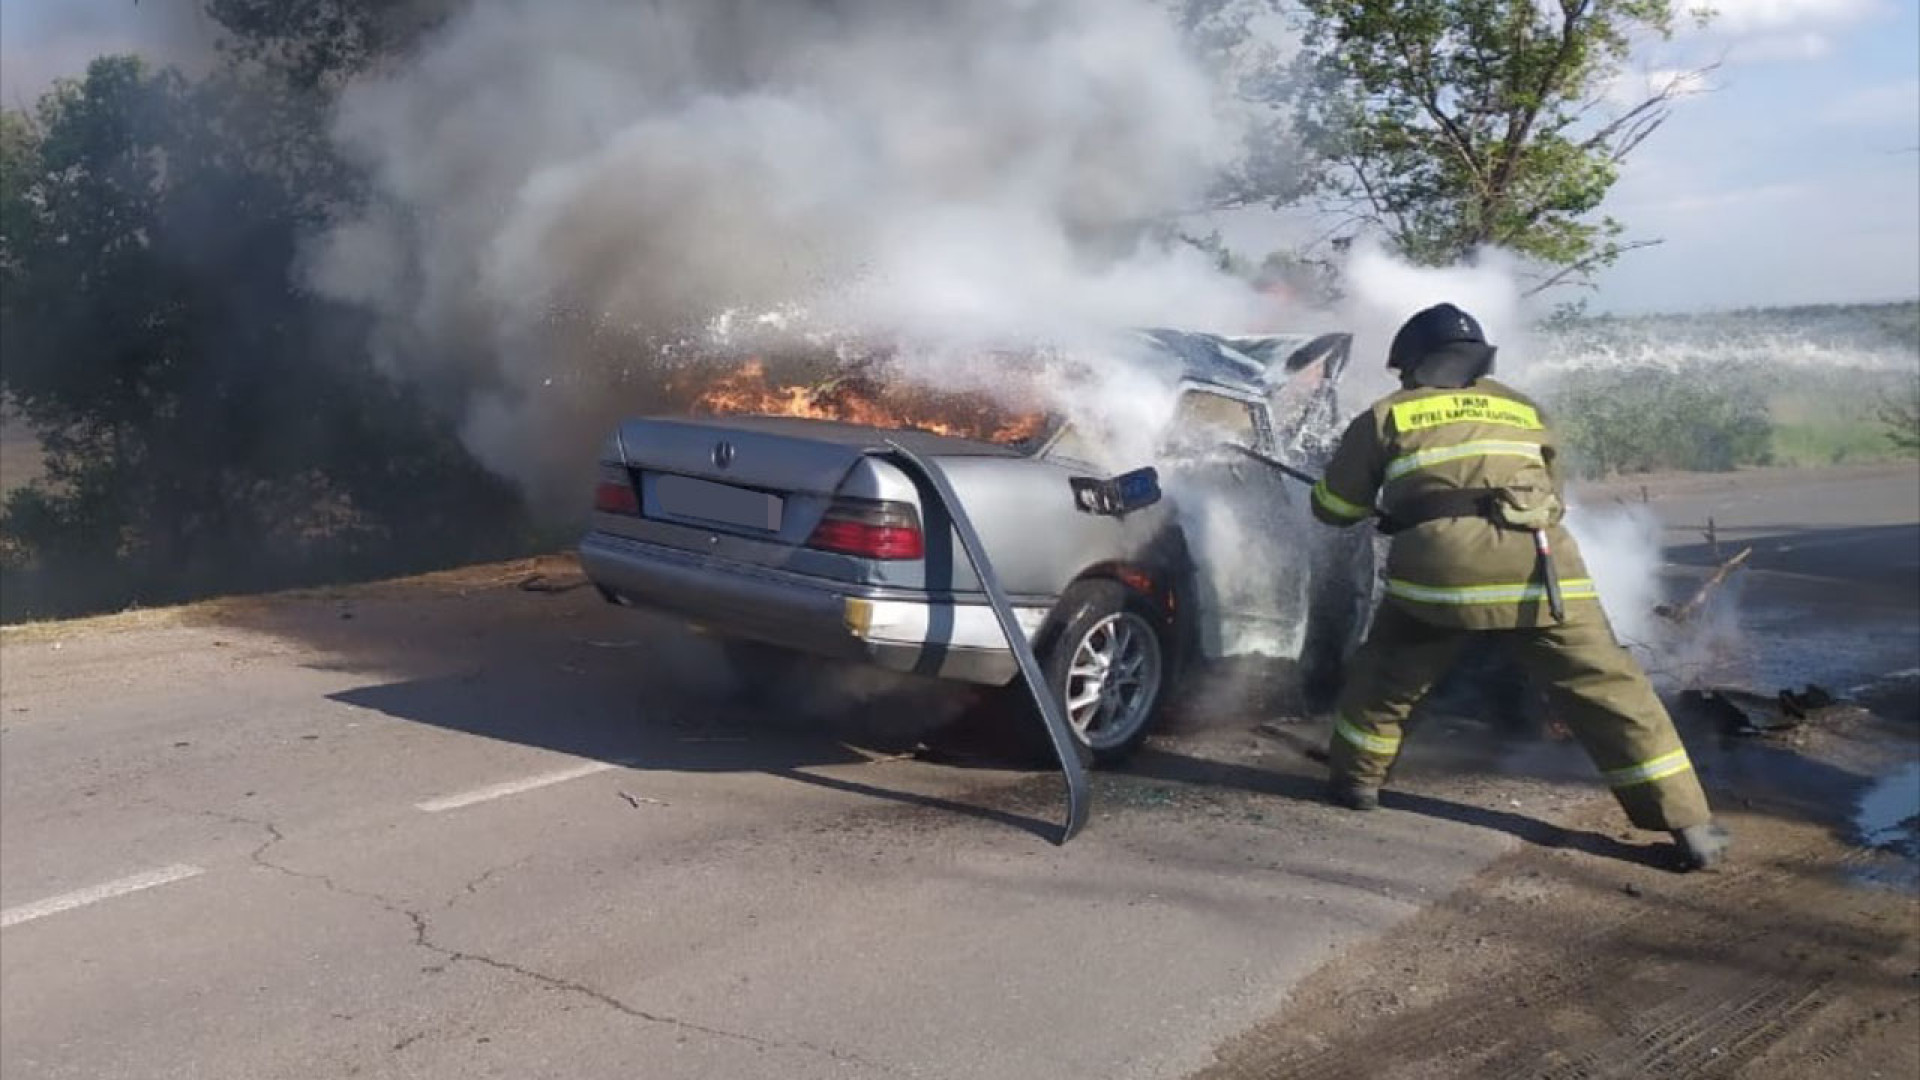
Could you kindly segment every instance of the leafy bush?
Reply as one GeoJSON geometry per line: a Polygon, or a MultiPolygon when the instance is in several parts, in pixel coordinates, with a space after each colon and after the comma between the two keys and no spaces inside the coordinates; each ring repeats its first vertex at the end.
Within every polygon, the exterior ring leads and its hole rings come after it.
{"type": "Polygon", "coordinates": [[[1915,377],[1897,391],[1884,391],[1876,404],[1876,418],[1883,426],[1882,434],[1889,444],[1899,453],[1907,456],[1920,455],[1920,377],[1915,377]]]}
{"type": "Polygon", "coordinates": [[[1554,421],[1561,434],[1571,470],[1579,475],[1598,476],[1659,470],[1724,471],[1771,462],[1772,425],[1765,394],[1742,380],[1726,380],[1700,370],[1675,371],[1655,365],[1612,368],[1589,368],[1563,373],[1547,396],[1554,421]]]}

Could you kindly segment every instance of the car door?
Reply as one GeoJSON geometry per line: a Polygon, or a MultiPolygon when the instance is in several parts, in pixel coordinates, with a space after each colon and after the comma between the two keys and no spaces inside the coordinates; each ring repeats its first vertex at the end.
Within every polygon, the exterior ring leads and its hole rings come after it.
{"type": "Polygon", "coordinates": [[[1310,523],[1301,493],[1288,490],[1285,477],[1229,449],[1235,443],[1266,451],[1273,449],[1262,402],[1208,386],[1183,388],[1161,452],[1166,477],[1162,484],[1176,510],[1195,565],[1201,651],[1211,659],[1246,654],[1296,658],[1303,638],[1307,605],[1308,566],[1306,540],[1310,523]]]}
{"type": "Polygon", "coordinates": [[[1276,451],[1278,457],[1310,470],[1318,470],[1330,456],[1340,434],[1339,380],[1350,358],[1351,336],[1344,333],[1330,333],[1307,341],[1270,366],[1267,404],[1271,418],[1276,451]]]}

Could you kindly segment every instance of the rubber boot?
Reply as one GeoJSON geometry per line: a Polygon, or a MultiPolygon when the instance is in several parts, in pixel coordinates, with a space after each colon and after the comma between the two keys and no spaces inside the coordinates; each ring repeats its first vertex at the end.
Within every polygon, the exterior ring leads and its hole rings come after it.
{"type": "Polygon", "coordinates": [[[1378,809],[1380,805],[1379,788],[1344,779],[1330,780],[1326,793],[1328,800],[1335,804],[1351,810],[1360,811],[1370,811],[1378,809]]]}
{"type": "Polygon", "coordinates": [[[1704,870],[1725,860],[1730,843],[1730,833],[1715,821],[1709,822],[1672,831],[1672,835],[1679,848],[1683,861],[1683,868],[1687,870],[1704,870]]]}

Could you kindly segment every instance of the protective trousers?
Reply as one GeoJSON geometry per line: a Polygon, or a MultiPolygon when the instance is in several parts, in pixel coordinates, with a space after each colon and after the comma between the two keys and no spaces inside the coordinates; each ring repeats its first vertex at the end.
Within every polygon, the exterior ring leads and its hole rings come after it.
{"type": "Polygon", "coordinates": [[[1637,663],[1615,640],[1604,616],[1596,614],[1556,625],[1498,630],[1467,630],[1430,625],[1386,602],[1378,611],[1369,637],[1356,655],[1340,700],[1329,752],[1332,777],[1376,788],[1384,782],[1401,748],[1403,722],[1460,657],[1473,634],[1488,635],[1548,690],[1550,705],[1583,746],[1634,825],[1649,830],[1675,830],[1709,821],[1707,799],[1669,716],[1637,663]]]}

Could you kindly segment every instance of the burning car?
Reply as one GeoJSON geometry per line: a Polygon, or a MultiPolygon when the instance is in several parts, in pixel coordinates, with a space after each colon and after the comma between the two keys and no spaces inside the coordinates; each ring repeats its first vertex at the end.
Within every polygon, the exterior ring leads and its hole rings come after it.
{"type": "Polygon", "coordinates": [[[1155,371],[1171,420],[1153,452],[1171,498],[1128,514],[1092,514],[1075,504],[1072,482],[1105,477],[1115,434],[1054,411],[1007,409],[1005,395],[936,393],[822,365],[812,378],[771,382],[765,364],[751,360],[706,388],[689,411],[720,414],[625,420],[603,445],[591,526],[578,549],[588,578],[610,602],[671,613],[747,650],[774,649],[872,664],[899,672],[985,684],[1010,684],[1018,666],[940,501],[887,459],[892,443],[938,463],[964,508],[1078,738],[1099,761],[1116,761],[1138,746],[1178,683],[1252,633],[1276,641],[1297,660],[1307,689],[1325,694],[1363,629],[1374,577],[1371,541],[1327,530],[1295,532],[1281,571],[1249,574],[1238,564],[1220,574],[1206,557],[1222,508],[1236,516],[1244,535],[1227,543],[1288,546],[1261,524],[1304,504],[1276,475],[1224,449],[1234,442],[1271,454],[1312,458],[1335,413],[1334,388],[1351,343],[1348,334],[1240,339],[1153,329],[1136,335],[1126,361],[1155,371]]]}

